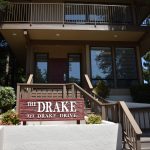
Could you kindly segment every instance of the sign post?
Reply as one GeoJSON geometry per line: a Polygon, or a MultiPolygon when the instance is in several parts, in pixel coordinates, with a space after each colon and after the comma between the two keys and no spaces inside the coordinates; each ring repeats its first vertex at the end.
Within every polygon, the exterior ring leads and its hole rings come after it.
{"type": "Polygon", "coordinates": [[[84,119],[84,99],[78,99],[74,98],[70,99],[68,98],[66,99],[20,99],[19,102],[19,116],[20,120],[24,122],[29,121],[68,121],[77,120],[77,122],[84,119]]]}

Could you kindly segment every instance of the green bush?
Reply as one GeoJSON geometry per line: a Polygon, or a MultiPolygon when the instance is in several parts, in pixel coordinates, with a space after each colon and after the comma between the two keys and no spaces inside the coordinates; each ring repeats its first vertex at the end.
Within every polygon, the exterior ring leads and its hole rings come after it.
{"type": "Polygon", "coordinates": [[[133,99],[134,102],[143,103],[150,103],[150,85],[144,84],[142,85],[132,86],[130,89],[131,95],[133,99]]]}
{"type": "Polygon", "coordinates": [[[8,4],[8,1],[4,0],[0,0],[0,13],[3,12],[5,12],[6,8],[8,4]]]}
{"type": "Polygon", "coordinates": [[[11,110],[8,111],[2,115],[2,119],[1,120],[3,125],[16,125],[20,124],[20,121],[16,112],[11,110]]]}
{"type": "Polygon", "coordinates": [[[0,87],[0,109],[2,109],[2,112],[5,112],[11,109],[12,109],[15,104],[16,100],[14,89],[10,87],[0,87]]]}
{"type": "Polygon", "coordinates": [[[93,114],[89,114],[91,115],[88,115],[86,122],[88,124],[100,124],[102,120],[101,116],[93,114]]]}
{"type": "Polygon", "coordinates": [[[110,95],[109,94],[110,91],[108,87],[103,80],[100,80],[97,84],[95,88],[93,90],[94,94],[95,94],[101,97],[105,98],[110,95]]]}

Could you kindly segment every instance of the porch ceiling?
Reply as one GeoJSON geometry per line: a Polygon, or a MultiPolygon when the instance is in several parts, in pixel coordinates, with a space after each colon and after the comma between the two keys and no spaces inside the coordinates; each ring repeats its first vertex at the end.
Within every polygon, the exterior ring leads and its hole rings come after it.
{"type": "MultiPolygon", "coordinates": [[[[81,30],[57,30],[33,29],[29,29],[28,32],[30,40],[37,41],[58,41],[88,41],[107,42],[136,42],[141,39],[141,37],[144,35],[144,31],[107,31],[81,30]]],[[[4,37],[9,44],[13,52],[17,58],[20,63],[25,64],[26,52],[27,45],[26,44],[26,40],[24,34],[24,30],[22,29],[5,29],[1,30],[1,32],[4,37]]]]}
{"type": "Polygon", "coordinates": [[[91,41],[105,41],[109,42],[110,41],[116,41],[133,42],[137,42],[143,36],[144,32],[138,31],[134,32],[136,31],[94,31],[88,30],[90,31],[76,30],[27,30],[29,31],[29,35],[31,40],[66,40],[91,41]]]}
{"type": "Polygon", "coordinates": [[[23,30],[0,30],[0,31],[2,34],[4,38],[8,43],[10,47],[11,48],[13,53],[16,57],[19,63],[22,63],[20,64],[25,65],[24,63],[26,59],[26,43],[25,38],[23,34],[23,30]]]}

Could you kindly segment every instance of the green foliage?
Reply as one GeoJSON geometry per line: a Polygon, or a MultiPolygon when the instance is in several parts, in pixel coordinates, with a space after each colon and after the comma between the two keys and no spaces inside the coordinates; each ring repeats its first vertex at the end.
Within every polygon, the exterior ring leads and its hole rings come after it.
{"type": "Polygon", "coordinates": [[[5,12],[5,10],[8,4],[8,1],[4,0],[0,0],[0,13],[5,12]]]}
{"type": "Polygon", "coordinates": [[[25,83],[26,81],[26,77],[24,69],[25,68],[19,67],[17,69],[16,82],[19,83],[25,83]]]}
{"type": "Polygon", "coordinates": [[[6,67],[5,69],[6,65],[6,55],[4,54],[2,55],[1,53],[0,58],[0,67],[1,65],[0,70],[0,85],[4,85],[5,84],[6,72],[6,67]]]}
{"type": "Polygon", "coordinates": [[[86,121],[87,124],[100,124],[102,120],[101,116],[93,114],[89,114],[91,115],[88,115],[88,119],[86,121]]]}
{"type": "Polygon", "coordinates": [[[20,121],[16,112],[11,110],[8,111],[2,115],[2,124],[5,125],[16,125],[20,124],[20,121]]]}
{"type": "Polygon", "coordinates": [[[12,109],[16,101],[15,93],[13,88],[11,87],[0,87],[0,109],[2,109],[2,112],[5,112],[9,110],[10,109],[12,109]]]}
{"type": "Polygon", "coordinates": [[[105,98],[110,95],[109,94],[110,91],[108,87],[103,80],[100,80],[97,84],[95,88],[93,90],[94,93],[99,96],[105,98]]]}
{"type": "Polygon", "coordinates": [[[143,75],[145,82],[146,80],[149,85],[150,85],[150,51],[146,53],[143,58],[145,62],[143,64],[144,68],[143,69],[143,75]]]}
{"type": "Polygon", "coordinates": [[[133,101],[141,103],[150,103],[150,85],[145,84],[144,86],[144,84],[142,85],[132,86],[130,89],[131,95],[133,99],[133,101]]]}

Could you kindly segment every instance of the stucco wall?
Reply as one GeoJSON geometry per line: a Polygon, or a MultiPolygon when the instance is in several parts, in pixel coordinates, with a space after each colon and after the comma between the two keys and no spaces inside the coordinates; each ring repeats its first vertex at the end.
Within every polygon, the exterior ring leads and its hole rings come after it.
{"type": "Polygon", "coordinates": [[[29,150],[34,150],[32,149],[41,150],[51,150],[49,149],[56,150],[98,150],[102,149],[109,150],[121,150],[121,128],[119,124],[113,124],[89,125],[65,125],[59,126],[61,125],[41,126],[19,126],[5,127],[4,148],[3,150],[22,150],[20,149],[29,150]]]}
{"type": "Polygon", "coordinates": [[[49,54],[49,58],[68,58],[68,54],[71,53],[78,53],[82,54],[82,52],[85,48],[85,46],[81,46],[71,45],[72,46],[68,45],[69,46],[65,45],[58,45],[42,46],[37,46],[39,45],[35,46],[34,45],[33,50],[36,54],[37,53],[41,52],[40,53],[44,52],[42,53],[47,53],[49,54]]]}
{"type": "Polygon", "coordinates": [[[3,142],[4,132],[3,134],[4,129],[1,125],[0,130],[0,150],[3,150],[3,142]]]}

